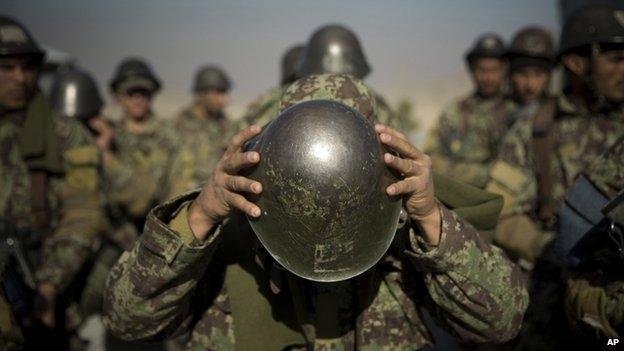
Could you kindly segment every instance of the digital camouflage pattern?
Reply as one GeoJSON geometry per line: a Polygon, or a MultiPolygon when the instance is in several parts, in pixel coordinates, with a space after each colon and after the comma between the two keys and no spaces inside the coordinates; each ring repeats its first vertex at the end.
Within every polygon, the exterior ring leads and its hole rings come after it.
{"type": "MultiPolygon", "coordinates": [[[[604,336],[612,338],[620,338],[624,333],[624,275],[620,267],[624,261],[617,251],[617,247],[614,242],[608,239],[610,233],[602,232],[604,246],[596,251],[589,262],[585,263],[582,267],[571,272],[567,282],[565,304],[567,317],[573,325],[586,330],[592,335],[597,330],[604,336]]],[[[613,199],[618,193],[624,189],[624,138],[621,138],[612,148],[594,161],[588,170],[584,172],[594,185],[604,194],[613,199]]]]}
{"type": "Polygon", "coordinates": [[[174,186],[177,193],[188,191],[202,186],[208,179],[226,147],[229,140],[238,130],[238,124],[228,119],[223,113],[205,118],[194,112],[194,106],[190,106],[182,111],[175,120],[176,143],[178,143],[179,153],[177,157],[182,158],[178,162],[183,164],[185,174],[178,177],[174,186]],[[183,183],[180,178],[185,179],[187,184],[183,183]]]}
{"type": "Polygon", "coordinates": [[[431,132],[426,142],[425,150],[433,159],[433,169],[441,173],[452,174],[458,179],[481,188],[485,186],[489,178],[488,174],[491,166],[495,160],[502,140],[511,123],[507,118],[515,109],[515,103],[502,97],[484,98],[472,94],[449,105],[443,110],[435,127],[431,132]]]}
{"type": "MultiPolygon", "coordinates": [[[[39,282],[48,282],[54,285],[58,291],[63,291],[73,280],[91,254],[98,243],[104,216],[102,209],[102,197],[98,175],[99,155],[96,147],[90,143],[88,133],[77,121],[55,117],[51,125],[62,157],[62,168],[60,173],[49,173],[48,179],[47,198],[51,216],[48,229],[34,233],[35,242],[31,242],[32,247],[36,247],[37,242],[42,247],[30,252],[35,260],[36,277],[39,282]]],[[[23,130],[24,112],[13,115],[0,116],[0,212],[2,217],[19,228],[33,232],[35,225],[31,203],[31,185],[28,165],[24,159],[20,139],[23,130]]],[[[37,96],[30,104],[46,104],[41,96],[37,96]]]]}
{"type": "MultiPolygon", "coordinates": [[[[492,167],[490,175],[491,179],[485,190],[501,194],[505,200],[500,223],[494,240],[503,247],[531,261],[551,238],[552,234],[539,230],[544,225],[537,220],[537,179],[535,173],[536,168],[532,142],[533,118],[525,118],[516,122],[505,138],[500,148],[499,157],[492,167]]],[[[607,150],[624,132],[624,118],[621,110],[614,110],[606,114],[592,114],[580,110],[562,94],[557,98],[557,109],[554,127],[554,151],[551,160],[551,172],[553,179],[553,186],[551,193],[555,203],[555,208],[559,208],[569,187],[573,184],[580,173],[588,168],[593,161],[607,150]]]]}
{"type": "MultiPolygon", "coordinates": [[[[305,350],[307,345],[316,350],[414,350],[434,342],[422,320],[419,308],[425,306],[436,312],[439,322],[468,342],[507,341],[518,331],[527,302],[527,294],[519,270],[495,247],[488,245],[472,226],[441,204],[442,231],[440,244],[436,247],[428,246],[420,236],[416,225],[410,224],[400,230],[388,254],[372,269],[357,277],[338,284],[311,283],[289,274],[273,262],[257,241],[243,214],[235,213],[203,243],[196,242],[187,222],[187,208],[198,192],[192,192],[158,206],[149,215],[143,235],[131,251],[124,253],[110,274],[105,301],[105,323],[115,335],[128,340],[160,340],[185,333],[191,334],[186,348],[190,350],[281,349],[289,345],[295,350],[305,350]]],[[[372,119],[375,104],[357,95],[365,86],[347,75],[322,75],[299,80],[285,95],[282,107],[310,98],[328,98],[361,108],[360,112],[372,119]],[[333,94],[346,93],[346,100],[333,94]]]]}
{"type": "MultiPolygon", "coordinates": [[[[242,120],[243,124],[241,128],[254,124],[264,126],[278,115],[280,111],[280,103],[282,96],[289,87],[283,85],[271,89],[260,96],[249,105],[242,120]]],[[[411,127],[411,121],[402,121],[396,114],[381,95],[371,91],[374,99],[377,111],[376,114],[376,122],[388,125],[399,130],[407,132],[411,127]]]]}
{"type": "Polygon", "coordinates": [[[118,208],[126,219],[136,224],[139,232],[142,228],[142,222],[151,208],[158,203],[163,202],[170,196],[173,186],[171,182],[172,174],[171,166],[175,159],[177,147],[172,130],[172,126],[167,122],[157,119],[153,114],[147,118],[144,131],[139,134],[131,132],[125,125],[122,120],[114,124],[113,157],[110,161],[105,163],[104,168],[105,189],[110,203],[118,208]]]}

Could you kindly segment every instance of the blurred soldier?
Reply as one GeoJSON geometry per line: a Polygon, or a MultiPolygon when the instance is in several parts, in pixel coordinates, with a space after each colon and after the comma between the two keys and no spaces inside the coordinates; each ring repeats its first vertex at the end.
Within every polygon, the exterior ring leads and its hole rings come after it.
{"type": "Polygon", "coordinates": [[[519,107],[507,117],[506,121],[509,127],[520,118],[526,118],[534,115],[538,107],[548,96],[548,88],[550,83],[551,73],[555,65],[554,41],[550,33],[542,28],[534,27],[525,27],[516,33],[508,50],[505,55],[508,59],[511,85],[511,97],[519,107]]]}
{"type": "Polygon", "coordinates": [[[182,111],[175,121],[175,128],[180,145],[181,153],[178,157],[189,158],[185,162],[193,166],[192,174],[189,178],[192,182],[186,185],[178,184],[181,191],[194,189],[201,186],[208,178],[218,160],[235,128],[234,124],[227,118],[223,110],[228,103],[231,86],[230,80],[222,69],[214,66],[206,66],[199,69],[196,75],[193,90],[195,94],[195,100],[193,104],[182,111]]]}
{"type": "Polygon", "coordinates": [[[274,118],[277,114],[278,101],[280,100],[281,96],[288,86],[294,82],[298,77],[297,70],[297,66],[300,60],[305,47],[304,45],[296,45],[289,48],[283,55],[281,63],[281,74],[280,85],[276,86],[265,93],[255,100],[248,106],[243,118],[244,124],[248,126],[253,124],[264,125],[274,118]]]}
{"type": "Polygon", "coordinates": [[[2,225],[2,297],[8,298],[8,305],[4,300],[0,301],[1,326],[0,349],[13,348],[22,338],[19,331],[9,324],[8,307],[12,308],[19,324],[23,329],[27,349],[69,349],[64,329],[73,323],[70,316],[55,311],[65,311],[68,287],[73,283],[98,244],[103,215],[97,171],[99,164],[98,149],[90,143],[88,133],[74,120],[55,117],[50,107],[37,87],[37,80],[44,53],[22,25],[7,17],[0,17],[0,156],[0,213],[2,225]],[[34,332],[32,318],[32,300],[28,290],[36,284],[39,297],[36,306],[40,320],[50,328],[55,328],[51,339],[34,332]],[[34,268],[35,276],[31,275],[29,265],[34,268]]]}
{"type": "Polygon", "coordinates": [[[135,224],[136,228],[140,232],[149,209],[154,205],[165,200],[171,188],[169,180],[171,165],[176,155],[176,146],[171,125],[157,118],[151,109],[153,98],[160,88],[160,82],[146,62],[138,58],[128,58],[119,65],[109,86],[122,110],[123,116],[118,122],[111,122],[101,118],[91,118],[88,124],[97,133],[96,142],[102,151],[105,185],[109,201],[120,208],[127,220],[135,224]]]}
{"type": "Polygon", "coordinates": [[[541,254],[553,238],[559,218],[557,214],[567,192],[581,173],[589,168],[590,164],[609,149],[624,133],[624,114],[622,108],[624,95],[624,13],[607,6],[588,6],[579,11],[564,24],[559,43],[558,58],[564,68],[568,84],[556,100],[548,100],[541,104],[534,116],[518,120],[504,139],[498,159],[492,168],[488,190],[502,194],[505,200],[502,216],[494,236],[494,242],[503,248],[525,268],[532,271],[531,303],[518,343],[520,350],[531,346],[545,349],[559,347],[572,340],[573,334],[566,329],[563,311],[564,288],[561,284],[561,272],[558,267],[542,259],[541,254]]]}
{"type": "MultiPolygon", "coordinates": [[[[136,340],[156,340],[191,331],[187,349],[250,350],[417,349],[434,344],[417,308],[428,301],[446,325],[468,342],[505,341],[516,334],[527,299],[519,270],[502,255],[499,249],[488,245],[471,225],[443,204],[454,187],[481,196],[485,192],[431,174],[429,158],[411,145],[402,134],[385,125],[372,125],[377,110],[372,92],[360,81],[349,75],[324,74],[308,76],[296,82],[285,92],[280,104],[282,115],[267,126],[260,142],[275,146],[262,155],[255,151],[244,152],[244,144],[262,131],[260,127],[252,126],[234,136],[204,189],[176,198],[152,211],[141,239],[131,252],[126,252],[111,272],[105,304],[107,325],[122,338],[136,340]],[[349,265],[340,268],[332,265],[332,256],[342,256],[327,245],[316,246],[318,255],[324,256],[323,246],[330,255],[314,262],[296,256],[282,257],[271,256],[257,240],[244,216],[257,219],[286,218],[291,211],[315,212],[312,202],[318,197],[298,198],[296,192],[308,188],[309,184],[293,185],[293,203],[285,206],[277,201],[262,210],[244,197],[269,191],[272,184],[263,184],[241,175],[239,171],[280,153],[284,144],[301,146],[307,130],[292,130],[285,139],[266,139],[275,128],[289,128],[288,118],[299,121],[307,117],[299,114],[304,103],[310,113],[337,113],[338,124],[354,119],[371,130],[370,138],[380,154],[374,158],[381,171],[395,170],[406,177],[397,183],[395,178],[375,190],[360,189],[367,194],[379,194],[379,202],[364,204],[379,209],[390,195],[405,198],[403,205],[409,219],[404,228],[396,232],[395,244],[380,261],[361,275],[332,283],[307,280],[296,276],[301,273],[289,264],[282,266],[275,260],[303,262],[304,267],[329,274],[352,270],[362,259],[354,252],[349,265]],[[384,154],[378,140],[397,154],[384,154]]],[[[372,175],[361,173],[359,162],[323,162],[319,155],[319,168],[308,171],[322,176],[333,169],[344,172],[343,183],[326,190],[318,189],[318,196],[325,198],[351,188],[372,175]]],[[[343,247],[346,258],[351,240],[359,240],[366,233],[382,236],[376,217],[338,218],[344,209],[338,209],[329,215],[339,221],[357,221],[362,232],[349,233],[334,248],[343,247]]],[[[476,210],[492,224],[496,222],[498,199],[487,194],[482,204],[494,210],[476,210]]],[[[333,138],[336,129],[361,141],[364,135],[322,122],[315,127],[326,128],[333,138]]],[[[301,219],[279,224],[302,229],[307,222],[301,219]]],[[[306,243],[321,238],[320,232],[302,236],[306,243]]],[[[366,251],[379,247],[379,240],[372,240],[366,251]]],[[[270,177],[281,171],[270,166],[266,174],[270,177]]],[[[396,226],[394,222],[389,231],[392,239],[396,226]]],[[[276,237],[268,227],[269,239],[276,237]]],[[[286,183],[289,176],[281,174],[286,183]]]]}
{"type": "MultiPolygon", "coordinates": [[[[312,35],[300,56],[296,69],[296,73],[300,78],[311,74],[334,73],[348,74],[362,80],[371,72],[371,68],[367,60],[358,38],[352,30],[340,25],[326,25],[316,30],[312,35]]],[[[247,120],[253,121],[253,123],[262,125],[277,116],[280,96],[276,90],[273,100],[265,103],[261,113],[252,109],[245,114],[247,120]]],[[[378,109],[377,117],[379,122],[390,125],[401,130],[409,124],[398,121],[395,114],[381,95],[374,93],[378,109]]],[[[296,55],[292,54],[293,61],[296,55]]]]}
{"type": "Polygon", "coordinates": [[[514,109],[514,104],[504,97],[503,90],[507,67],[504,58],[505,48],[501,39],[495,34],[488,33],[479,37],[465,57],[474,85],[474,92],[452,103],[444,109],[426,144],[425,150],[431,154],[435,170],[456,175],[459,179],[481,188],[487,183],[489,170],[498,152],[499,145],[507,129],[507,122],[504,118],[514,109]]]}

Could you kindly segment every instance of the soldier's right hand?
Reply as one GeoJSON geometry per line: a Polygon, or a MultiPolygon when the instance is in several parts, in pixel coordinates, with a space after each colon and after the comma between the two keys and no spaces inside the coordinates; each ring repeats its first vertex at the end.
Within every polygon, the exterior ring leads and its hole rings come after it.
{"type": "Polygon", "coordinates": [[[225,152],[216,166],[215,170],[207,182],[203,187],[200,194],[190,206],[188,216],[188,222],[196,238],[202,241],[206,239],[211,229],[237,209],[252,217],[259,217],[261,213],[260,208],[246,199],[242,193],[260,194],[263,186],[258,182],[239,175],[240,170],[260,162],[260,154],[254,151],[243,152],[245,143],[260,133],[261,128],[254,124],[235,135],[231,139],[225,152]]]}

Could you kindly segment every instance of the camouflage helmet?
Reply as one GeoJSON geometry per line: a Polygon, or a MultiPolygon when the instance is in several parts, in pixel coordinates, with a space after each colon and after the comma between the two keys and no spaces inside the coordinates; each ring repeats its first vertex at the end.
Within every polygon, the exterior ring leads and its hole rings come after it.
{"type": "Polygon", "coordinates": [[[228,77],[222,69],[216,66],[208,65],[210,66],[204,66],[199,69],[196,74],[193,88],[194,92],[198,92],[214,90],[221,91],[225,92],[231,90],[231,83],[228,77]]]}
{"type": "Polygon", "coordinates": [[[465,54],[466,62],[470,65],[475,59],[484,58],[502,58],[505,52],[505,47],[502,39],[497,34],[491,33],[486,33],[477,38],[470,50],[465,54]]]}
{"type": "Polygon", "coordinates": [[[298,77],[297,66],[302,56],[305,46],[303,45],[295,45],[287,50],[285,54],[283,55],[281,63],[281,85],[289,84],[294,82],[298,77]]]}
{"type": "Polygon", "coordinates": [[[99,114],[103,105],[103,101],[96,84],[94,80],[87,72],[80,70],[74,68],[60,73],[55,77],[50,94],[50,100],[52,107],[59,115],[79,119],[77,120],[85,121],[99,114]]]}
{"type": "Polygon", "coordinates": [[[536,66],[543,67],[549,70],[553,68],[555,61],[554,44],[554,40],[550,32],[542,28],[530,26],[522,29],[516,33],[505,55],[508,59],[510,63],[510,68],[512,71],[521,67],[528,66],[536,66]]]}
{"type": "Polygon", "coordinates": [[[32,36],[24,26],[10,17],[0,16],[0,57],[15,55],[27,55],[31,56],[41,63],[45,56],[45,51],[38,45],[32,36]]]}
{"type": "Polygon", "coordinates": [[[588,5],[575,12],[565,23],[562,30],[559,43],[558,56],[559,57],[573,50],[588,50],[592,44],[619,44],[624,45],[624,11],[608,5],[588,5]]]}
{"type": "Polygon", "coordinates": [[[366,77],[371,70],[358,39],[354,32],[344,26],[338,25],[326,25],[315,31],[309,40],[303,53],[303,56],[299,64],[298,71],[301,76],[326,73],[341,73],[353,75],[360,79],[366,77]]]}
{"type": "Polygon", "coordinates": [[[143,88],[153,93],[158,91],[161,86],[160,80],[156,76],[148,64],[144,59],[136,57],[132,57],[124,60],[118,65],[116,72],[110,83],[110,87],[112,91],[117,92],[121,90],[127,90],[133,88],[143,88]]]}
{"type": "MultiPolygon", "coordinates": [[[[373,101],[366,104],[352,95],[365,85],[350,76],[329,74],[310,76],[294,83],[282,97],[282,111],[248,147],[261,153],[261,162],[246,175],[264,184],[262,194],[250,197],[263,210],[259,219],[249,219],[250,224],[262,244],[278,263],[294,274],[310,280],[327,282],[349,279],[369,269],[384,255],[393,240],[401,208],[401,199],[387,196],[385,188],[397,180],[383,161],[384,149],[380,143],[371,120],[374,116],[365,117],[362,112],[370,114],[373,101]],[[343,92],[347,98],[342,100],[343,92]]],[[[370,98],[370,90],[361,99],[370,98]]]]}

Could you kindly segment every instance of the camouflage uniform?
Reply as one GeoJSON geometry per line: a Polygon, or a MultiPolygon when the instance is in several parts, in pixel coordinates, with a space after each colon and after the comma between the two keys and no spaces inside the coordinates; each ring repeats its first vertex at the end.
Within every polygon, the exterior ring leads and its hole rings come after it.
{"type": "MultiPolygon", "coordinates": [[[[535,156],[532,147],[534,118],[523,118],[516,123],[506,136],[501,146],[499,155],[490,172],[491,179],[485,189],[503,195],[505,202],[501,216],[501,222],[494,239],[497,244],[530,262],[534,261],[538,253],[551,238],[553,234],[540,231],[541,224],[537,219],[538,200],[535,156]]],[[[553,156],[551,160],[551,172],[553,180],[551,195],[555,208],[559,208],[568,188],[573,184],[580,172],[586,169],[595,158],[599,156],[624,133],[624,121],[621,110],[615,110],[605,114],[600,113],[590,114],[581,110],[573,104],[564,93],[557,98],[556,115],[553,128],[555,142],[553,156]]]]}
{"type": "MultiPolygon", "coordinates": [[[[465,340],[476,342],[507,340],[515,335],[528,299],[518,269],[506,259],[499,249],[488,245],[471,225],[441,204],[442,230],[440,245],[436,247],[428,246],[418,233],[418,225],[410,224],[398,232],[394,246],[376,266],[359,277],[337,283],[321,284],[303,280],[285,271],[271,259],[256,238],[243,215],[237,212],[215,229],[205,243],[196,242],[187,221],[188,204],[197,196],[197,191],[181,196],[154,209],[149,215],[144,233],[132,251],[124,253],[110,275],[105,303],[105,323],[114,333],[126,339],[141,340],[159,340],[185,332],[190,332],[187,350],[282,349],[289,345],[289,349],[344,350],[372,350],[383,349],[410,350],[433,344],[433,340],[421,318],[419,307],[426,305],[439,312],[440,321],[465,340]]],[[[347,76],[323,75],[301,79],[282,101],[282,107],[310,99],[338,99],[369,117],[375,117],[375,104],[366,88],[347,76]]]]}
{"type": "Polygon", "coordinates": [[[144,220],[151,207],[166,200],[171,194],[173,185],[171,183],[171,166],[176,156],[176,145],[170,124],[150,114],[145,123],[145,130],[139,134],[134,133],[127,129],[123,121],[114,124],[113,158],[105,164],[104,169],[105,186],[109,202],[120,209],[124,217],[135,223],[136,227],[140,231],[144,220]]]}
{"type": "Polygon", "coordinates": [[[205,118],[197,115],[194,111],[194,106],[190,106],[182,111],[175,120],[175,128],[179,145],[179,157],[184,159],[177,162],[183,162],[188,167],[182,172],[189,172],[183,178],[188,180],[189,184],[182,184],[179,178],[176,182],[176,189],[177,193],[183,192],[194,189],[203,185],[212,172],[225,148],[229,139],[237,130],[237,123],[231,122],[222,112],[217,116],[212,116],[205,118]]]}
{"type": "Polygon", "coordinates": [[[97,148],[91,142],[87,132],[76,120],[54,117],[42,94],[38,93],[30,102],[26,112],[0,116],[0,211],[2,218],[16,229],[28,234],[23,239],[27,253],[34,264],[37,283],[51,283],[59,294],[63,294],[93,254],[99,242],[104,219],[101,189],[98,175],[99,155],[97,148]],[[45,194],[47,221],[42,223],[36,218],[38,209],[33,206],[31,175],[33,171],[44,171],[47,175],[45,194]],[[59,157],[57,165],[52,160],[56,153],[59,157]]]}
{"type": "Polygon", "coordinates": [[[443,111],[434,130],[431,132],[425,147],[425,152],[429,153],[433,160],[433,167],[437,172],[452,174],[461,180],[481,188],[485,186],[489,178],[488,172],[497,155],[500,144],[511,122],[506,119],[515,108],[515,103],[502,97],[484,98],[473,94],[448,106],[443,111]]]}

